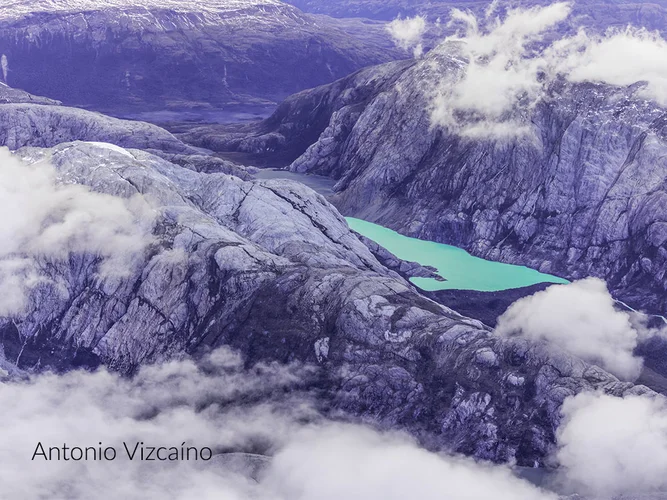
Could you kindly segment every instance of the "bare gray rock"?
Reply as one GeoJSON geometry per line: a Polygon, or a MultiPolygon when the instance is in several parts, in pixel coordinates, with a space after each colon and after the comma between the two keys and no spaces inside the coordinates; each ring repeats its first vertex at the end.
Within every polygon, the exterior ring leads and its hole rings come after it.
{"type": "Polygon", "coordinates": [[[201,2],[137,0],[71,1],[23,0],[0,5],[0,45],[10,68],[5,83],[58,99],[72,106],[80,106],[116,114],[131,111],[162,110],[213,110],[237,104],[264,104],[276,102],[297,91],[333,81],[361,68],[402,57],[385,31],[384,23],[370,20],[337,19],[304,13],[292,6],[277,0],[261,0],[201,2]]]}
{"type": "Polygon", "coordinates": [[[268,120],[258,123],[235,125],[217,125],[196,127],[177,136],[187,143],[217,151],[233,151],[242,155],[246,162],[259,165],[268,163],[272,166],[286,166],[298,158],[316,141],[321,152],[320,157],[323,162],[330,155],[334,164],[338,155],[331,154],[342,147],[341,141],[329,140],[329,134],[345,137],[368,101],[374,97],[386,85],[391,85],[404,69],[415,63],[411,61],[399,61],[361,70],[332,84],[304,91],[285,99],[268,120]],[[335,126],[329,127],[333,113],[339,118],[345,117],[346,123],[342,124],[337,120],[335,126]]]}
{"type": "Polygon", "coordinates": [[[13,150],[26,146],[49,147],[75,140],[108,142],[123,147],[143,149],[151,149],[173,153],[197,153],[196,149],[186,145],[165,130],[151,124],[135,121],[121,120],[100,114],[79,109],[62,106],[11,102],[13,103],[0,104],[0,144],[7,146],[13,150]]]}
{"type": "Polygon", "coordinates": [[[420,295],[408,282],[382,265],[323,197],[292,181],[266,180],[248,182],[232,175],[197,173],[140,150],[129,150],[129,154],[90,144],[68,143],[51,149],[25,148],[16,154],[34,160],[48,154],[63,179],[88,185],[94,190],[123,197],[139,193],[151,200],[157,217],[152,231],[157,240],[123,278],[105,278],[95,273],[101,259],[94,254],[72,255],[68,260],[43,262],[41,269],[62,284],[58,288],[45,282],[34,291],[27,314],[0,322],[0,340],[5,361],[25,371],[60,370],[105,365],[130,375],[142,363],[157,362],[189,353],[195,356],[225,344],[242,352],[250,364],[263,360],[308,362],[318,367],[317,386],[323,411],[383,427],[406,429],[430,448],[460,452],[495,461],[517,460],[522,465],[542,464],[553,445],[563,399],[584,390],[601,390],[618,395],[647,392],[552,347],[496,338],[488,328],[420,295]]]}
{"type": "MultiPolygon", "coordinates": [[[[379,66],[374,80],[372,69],[364,70],[363,78],[351,78],[292,97],[289,103],[292,115],[277,115],[248,131],[251,141],[269,140],[264,131],[299,130],[313,114],[322,112],[318,96],[326,95],[328,122],[317,139],[291,165],[291,170],[326,175],[338,180],[332,202],[345,214],[376,222],[407,235],[456,245],[484,258],[525,265],[571,279],[595,276],[606,279],[616,296],[636,308],[664,315],[667,310],[667,166],[665,162],[667,112],[655,103],[641,97],[642,83],[623,88],[592,84],[554,84],[549,95],[535,107],[527,121],[535,135],[502,142],[482,139],[467,139],[431,125],[428,99],[420,83],[458,72],[459,64],[443,49],[414,64],[379,66]],[[364,95],[363,99],[349,101],[352,95],[364,95]],[[282,125],[268,127],[278,119],[282,125]]],[[[304,146],[284,133],[278,151],[304,146]]]]}
{"type": "Polygon", "coordinates": [[[60,105],[61,103],[55,100],[33,95],[22,90],[13,88],[1,82],[0,83],[0,103],[4,104],[9,103],[26,103],[37,104],[56,105],[60,105]]]}

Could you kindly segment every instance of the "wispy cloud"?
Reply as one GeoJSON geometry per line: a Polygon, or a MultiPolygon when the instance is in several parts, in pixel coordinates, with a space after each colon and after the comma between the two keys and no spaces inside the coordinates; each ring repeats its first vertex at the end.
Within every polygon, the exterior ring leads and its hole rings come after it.
{"type": "Polygon", "coordinates": [[[12,217],[6,217],[0,228],[0,316],[20,315],[24,311],[31,291],[40,286],[53,286],[67,292],[46,270],[50,263],[67,261],[72,254],[91,254],[100,260],[98,275],[108,277],[120,277],[129,273],[137,258],[151,241],[152,213],[146,201],[140,196],[126,199],[95,192],[85,186],[59,179],[57,171],[46,161],[28,164],[15,157],[6,149],[0,149],[0,210],[12,217]]]}
{"type": "Polygon", "coordinates": [[[411,18],[397,18],[387,25],[387,29],[391,35],[395,43],[401,48],[407,51],[412,51],[414,57],[418,58],[423,55],[423,45],[422,41],[427,27],[426,19],[422,16],[416,16],[411,18]]]}
{"type": "Polygon", "coordinates": [[[646,82],[639,95],[654,100],[663,105],[667,104],[667,44],[658,34],[639,29],[610,30],[604,34],[594,34],[581,30],[574,36],[559,36],[557,27],[569,18],[571,5],[567,3],[556,3],[543,7],[510,10],[502,17],[495,14],[495,9],[488,9],[485,16],[478,17],[467,11],[453,10],[451,25],[458,27],[458,33],[446,39],[434,53],[449,53],[461,64],[457,72],[450,67],[441,69],[442,76],[430,87],[432,122],[462,136],[475,138],[512,139],[532,136],[530,114],[557,77],[572,82],[594,82],[620,86],[646,82]]]}
{"type": "Polygon", "coordinates": [[[385,500],[393,498],[441,499],[444,490],[452,500],[486,500],[492,497],[501,500],[555,500],[554,496],[514,477],[508,467],[478,464],[471,460],[430,453],[402,434],[383,434],[360,426],[331,422],[316,412],[308,388],[316,369],[302,365],[259,364],[246,370],[243,358],[223,348],[197,362],[187,359],[143,368],[130,380],[105,371],[41,375],[24,382],[0,383],[0,405],[3,409],[3,423],[0,433],[0,480],[4,496],[29,500],[42,498],[156,500],[174,499],[297,500],[341,500],[385,500]],[[267,469],[254,481],[212,463],[189,461],[166,463],[129,461],[122,451],[122,442],[134,443],[142,440],[146,446],[210,447],[214,453],[234,451],[262,453],[274,456],[267,469]],[[116,447],[120,452],[113,462],[30,460],[39,442],[46,448],[68,446],[116,447]]]}

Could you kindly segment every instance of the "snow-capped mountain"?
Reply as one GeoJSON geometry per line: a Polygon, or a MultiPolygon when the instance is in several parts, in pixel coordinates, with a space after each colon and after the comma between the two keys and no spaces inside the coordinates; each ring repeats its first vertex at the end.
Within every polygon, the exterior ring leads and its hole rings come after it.
{"type": "Polygon", "coordinates": [[[295,91],[334,80],[364,66],[400,56],[381,24],[356,20],[339,20],[305,14],[296,8],[275,0],[216,2],[193,1],[121,0],[55,2],[40,0],[13,2],[0,6],[0,51],[5,57],[3,76],[10,85],[72,104],[120,112],[124,110],[214,108],[232,103],[262,103],[278,100],[295,91]]]}
{"type": "MultiPolygon", "coordinates": [[[[492,2],[488,1],[452,0],[285,0],[306,12],[328,15],[341,18],[352,17],[361,17],[382,20],[392,20],[398,17],[423,16],[432,23],[439,20],[444,26],[450,18],[452,8],[471,11],[482,15],[492,2]]],[[[628,25],[640,26],[655,30],[664,31],[667,17],[667,3],[662,1],[650,2],[633,1],[629,2],[620,2],[604,0],[576,0],[571,3],[576,14],[572,22],[574,27],[585,26],[604,30],[610,27],[618,27],[623,28],[628,25]]],[[[553,3],[545,0],[520,0],[509,2],[496,2],[497,9],[525,8],[553,3]]]]}
{"type": "Polygon", "coordinates": [[[288,10],[283,2],[276,0],[212,0],[208,1],[194,0],[9,0],[0,7],[0,15],[4,18],[19,17],[36,13],[53,13],[64,12],[73,13],[109,9],[141,8],[146,9],[166,9],[178,12],[207,13],[205,12],[222,13],[250,9],[275,8],[281,8],[288,10]]]}

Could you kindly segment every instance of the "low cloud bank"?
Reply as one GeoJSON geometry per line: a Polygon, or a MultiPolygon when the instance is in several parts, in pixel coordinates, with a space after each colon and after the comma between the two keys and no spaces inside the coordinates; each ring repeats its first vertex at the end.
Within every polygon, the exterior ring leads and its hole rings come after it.
{"type": "Polygon", "coordinates": [[[443,126],[465,136],[503,138],[527,133],[526,116],[542,95],[545,85],[540,76],[546,65],[544,57],[534,54],[533,45],[542,39],[545,32],[566,19],[570,12],[569,4],[557,3],[543,8],[519,9],[511,10],[504,19],[491,17],[494,11],[489,10],[485,18],[479,19],[471,13],[453,9],[451,22],[461,27],[458,34],[447,38],[441,48],[449,51],[458,48],[462,74],[452,77],[448,74],[436,86],[432,103],[432,120],[435,125],[443,126]]]}
{"type": "Polygon", "coordinates": [[[120,277],[127,274],[151,240],[152,215],[145,200],[139,196],[124,199],[92,191],[88,187],[59,179],[57,171],[47,161],[28,165],[15,157],[5,148],[0,148],[0,211],[7,216],[0,228],[0,316],[20,315],[25,310],[30,293],[40,285],[61,286],[48,272],[51,263],[65,262],[74,254],[91,254],[101,259],[98,272],[101,277],[120,277]]]}
{"type": "Polygon", "coordinates": [[[610,32],[605,35],[591,35],[582,31],[576,36],[552,45],[552,52],[558,63],[557,69],[566,74],[571,82],[597,82],[620,86],[632,85],[638,82],[645,82],[645,86],[640,91],[640,95],[656,101],[663,106],[667,105],[667,42],[658,33],[629,27],[619,32],[610,32]]]}
{"type": "Polygon", "coordinates": [[[563,419],[557,437],[559,447],[556,457],[562,468],[562,478],[566,486],[597,498],[609,499],[624,494],[650,493],[657,491],[667,492],[667,407],[664,397],[632,396],[620,398],[607,395],[586,393],[567,399],[562,407],[563,419]]]}
{"type": "Polygon", "coordinates": [[[405,436],[381,434],[366,428],[327,421],[313,409],[307,383],[314,372],[305,366],[264,364],[246,371],[242,358],[223,348],[196,363],[186,360],[144,368],[131,380],[106,372],[38,376],[28,381],[0,384],[0,405],[3,409],[3,424],[0,430],[0,482],[4,496],[26,500],[42,498],[156,500],[176,499],[283,500],[342,499],[379,500],[412,498],[466,500],[555,500],[555,496],[512,476],[509,468],[477,464],[470,460],[442,456],[425,451],[405,436]],[[213,453],[239,451],[274,455],[272,461],[256,481],[206,461],[161,462],[128,460],[122,451],[122,443],[143,442],[147,446],[212,448],[213,453]],[[46,461],[40,456],[31,460],[39,441],[45,447],[116,447],[119,457],[112,461],[46,461]]]}
{"type": "Polygon", "coordinates": [[[296,500],[379,500],[417,498],[423,500],[439,500],[443,498],[454,500],[556,500],[555,496],[514,477],[508,468],[499,466],[481,465],[468,460],[436,455],[419,448],[409,440],[379,434],[364,428],[334,426],[304,433],[301,441],[293,442],[277,455],[266,478],[266,484],[279,494],[278,498],[296,500]]]}
{"type": "Polygon", "coordinates": [[[257,452],[270,452],[286,443],[305,423],[317,418],[303,394],[297,400],[286,393],[299,391],[303,382],[308,380],[308,369],[294,366],[258,365],[247,372],[239,355],[220,349],[197,363],[185,360],[145,367],[131,380],[103,370],[94,373],[74,372],[63,375],[45,374],[23,382],[0,383],[0,406],[3,410],[3,424],[0,430],[0,481],[4,497],[28,500],[44,498],[150,500],[208,498],[242,499],[251,498],[251,489],[256,487],[239,477],[226,477],[218,474],[203,461],[129,461],[123,448],[125,442],[131,450],[138,441],[149,447],[181,447],[210,448],[214,453],[235,449],[257,452]],[[46,461],[41,455],[31,461],[39,442],[47,451],[52,447],[113,447],[117,452],[116,460],[46,461]],[[282,401],[276,401],[273,395],[283,395],[282,401]]]}
{"type": "Polygon", "coordinates": [[[515,302],[499,319],[496,332],[504,336],[521,336],[532,341],[546,341],[558,346],[587,361],[598,365],[624,380],[635,380],[639,375],[643,366],[643,360],[633,354],[641,335],[633,325],[630,314],[619,310],[604,281],[594,278],[589,278],[567,285],[557,285],[515,302]]]}

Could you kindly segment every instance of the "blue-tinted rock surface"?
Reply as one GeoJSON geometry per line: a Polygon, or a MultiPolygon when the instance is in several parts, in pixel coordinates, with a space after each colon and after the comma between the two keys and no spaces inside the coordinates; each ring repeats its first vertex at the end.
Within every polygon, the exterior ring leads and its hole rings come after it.
{"type": "MultiPolygon", "coordinates": [[[[562,401],[571,394],[597,389],[617,395],[647,393],[648,389],[619,381],[607,373],[551,346],[496,338],[487,327],[421,295],[401,274],[427,269],[406,269],[377,247],[373,252],[350,230],[341,214],[319,194],[298,183],[280,180],[247,180],[247,170],[209,174],[216,162],[206,151],[187,146],[159,127],[117,120],[51,103],[24,105],[25,94],[16,92],[0,109],[8,123],[2,141],[20,149],[15,154],[29,162],[49,157],[63,182],[84,184],[96,191],[126,198],[139,193],[151,201],[156,216],[151,230],[155,240],[123,277],[102,277],[97,273],[101,258],[94,254],[73,254],[64,260],[44,259],[38,267],[53,279],[37,286],[24,315],[0,319],[0,378],[22,371],[62,370],[103,365],[130,375],[141,364],[203,353],[225,344],[242,352],[250,364],[263,360],[298,361],[318,366],[317,386],[323,411],[388,428],[407,430],[433,449],[456,451],[495,461],[516,460],[523,465],[543,464],[553,445],[562,401]],[[108,136],[127,151],[72,140],[99,141],[108,136]]],[[[343,97],[318,89],[324,101],[345,115],[347,103],[358,111],[358,120],[377,102],[373,94],[348,92],[340,85],[343,97]]],[[[391,86],[415,66],[398,64],[383,68],[376,81],[391,86]]],[[[317,160],[309,149],[300,161],[317,160]]],[[[298,119],[297,107],[284,116],[298,119]]],[[[349,154],[343,146],[332,156],[349,154]]],[[[361,81],[373,80],[371,69],[361,81]]]]}
{"type": "Polygon", "coordinates": [[[465,139],[440,127],[431,127],[428,103],[420,83],[444,73],[456,74],[458,63],[443,49],[418,62],[379,66],[374,78],[372,68],[334,84],[298,94],[288,101],[292,114],[275,115],[262,124],[246,127],[246,139],[229,134],[210,146],[229,144],[228,148],[287,151],[303,148],[303,144],[292,138],[289,131],[302,129],[314,112],[330,115],[326,127],[324,116],[318,116],[320,138],[289,166],[294,171],[327,175],[339,180],[332,201],[344,214],[374,221],[409,235],[456,245],[484,258],[527,265],[541,271],[573,279],[592,275],[606,279],[617,296],[635,307],[663,314],[667,311],[667,164],[666,111],[640,95],[642,84],[621,88],[592,84],[554,84],[549,96],[537,105],[528,120],[534,137],[499,142],[481,139],[465,139]]]}
{"type": "Polygon", "coordinates": [[[306,14],[278,0],[180,1],[135,0],[131,2],[84,0],[51,2],[42,0],[25,0],[0,6],[0,53],[8,56],[7,84],[58,99],[68,104],[119,113],[130,110],[218,108],[233,103],[258,103],[279,100],[296,91],[335,80],[365,66],[400,57],[381,23],[372,21],[340,20],[306,14]]]}
{"type": "Polygon", "coordinates": [[[100,278],[95,272],[100,260],[94,255],[73,255],[66,261],[45,261],[41,267],[62,287],[40,286],[24,316],[1,321],[0,337],[6,365],[17,361],[22,370],[60,370],[103,364],[129,374],[142,363],[163,361],[186,352],[196,355],[221,345],[230,345],[245,354],[250,363],[262,360],[310,362],[320,367],[319,387],[324,407],[386,427],[406,429],[432,448],[453,450],[498,461],[516,459],[522,464],[540,463],[552,445],[562,399],[583,390],[600,389],[619,395],[646,391],[550,347],[500,339],[478,322],[464,317],[420,295],[406,280],[383,266],[349,228],[340,214],[322,197],[299,183],[278,180],[244,181],[234,176],[196,172],[134,148],[127,154],[94,144],[68,143],[47,150],[27,147],[16,154],[34,161],[48,154],[62,178],[91,186],[95,190],[125,198],[138,192],[152,200],[156,215],[153,231],[156,240],[123,279],[100,278]]]}
{"type": "MultiPolygon", "coordinates": [[[[488,1],[450,0],[285,0],[289,3],[298,7],[306,12],[320,13],[340,17],[364,17],[374,19],[391,20],[399,16],[423,15],[433,23],[439,18],[443,21],[448,20],[451,8],[467,9],[480,14],[492,3],[488,1]]],[[[667,4],[661,0],[654,2],[619,2],[600,0],[577,0],[572,2],[576,15],[573,25],[605,28],[611,26],[624,27],[628,24],[650,28],[664,30],[667,4]]],[[[551,2],[536,0],[521,0],[504,5],[499,3],[496,7],[498,10],[506,8],[527,7],[547,4],[551,2]]]]}

